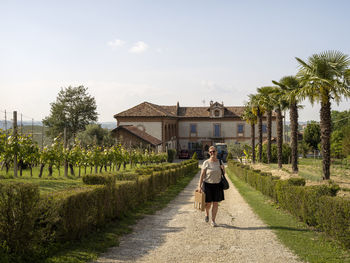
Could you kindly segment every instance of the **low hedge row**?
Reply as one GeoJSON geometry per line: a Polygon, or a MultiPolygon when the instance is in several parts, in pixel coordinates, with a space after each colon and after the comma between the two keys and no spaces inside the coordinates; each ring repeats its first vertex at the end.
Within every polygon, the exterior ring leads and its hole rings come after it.
{"type": "Polygon", "coordinates": [[[302,178],[293,178],[286,180],[281,180],[277,177],[273,177],[271,173],[262,173],[258,170],[249,169],[251,167],[232,161],[228,161],[228,169],[233,172],[236,176],[264,194],[274,199],[280,206],[296,216],[301,220],[311,226],[313,226],[340,241],[345,247],[350,248],[350,200],[343,199],[335,196],[340,187],[334,184],[314,186],[305,186],[305,180],[302,178]]]}
{"type": "Polygon", "coordinates": [[[176,182],[179,177],[192,174],[198,170],[198,162],[192,160],[162,168],[147,174],[141,174],[133,181],[114,181],[117,176],[107,175],[85,177],[84,182],[90,184],[82,188],[39,196],[39,188],[35,185],[18,183],[10,184],[0,184],[0,262],[38,262],[42,259],[60,243],[81,238],[91,232],[102,226],[107,222],[115,219],[154,196],[176,182]]]}

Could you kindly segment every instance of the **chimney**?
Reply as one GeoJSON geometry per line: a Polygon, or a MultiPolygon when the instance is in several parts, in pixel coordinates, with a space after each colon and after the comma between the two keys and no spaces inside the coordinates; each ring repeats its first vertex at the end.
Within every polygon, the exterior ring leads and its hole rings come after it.
{"type": "Polygon", "coordinates": [[[177,117],[179,115],[179,111],[180,105],[179,107],[179,102],[177,102],[176,109],[176,113],[177,117]]]}

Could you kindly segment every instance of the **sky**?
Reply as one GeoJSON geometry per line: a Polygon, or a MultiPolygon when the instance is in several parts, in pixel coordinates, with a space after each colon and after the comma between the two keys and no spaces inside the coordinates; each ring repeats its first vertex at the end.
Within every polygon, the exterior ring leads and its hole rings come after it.
{"type": "MultiPolygon", "coordinates": [[[[297,57],[305,60],[313,54],[328,50],[337,50],[350,55],[349,13],[350,1],[332,0],[327,1],[317,0],[302,1],[298,0],[248,0],[244,1],[204,0],[138,0],[113,1],[101,0],[59,0],[32,1],[0,0],[0,121],[5,112],[16,110],[27,119],[41,120],[50,114],[50,103],[55,102],[58,92],[65,87],[83,85],[88,88],[88,93],[96,98],[99,122],[114,122],[113,115],[145,101],[161,105],[197,106],[208,106],[211,100],[221,102],[228,106],[241,106],[248,100],[248,95],[256,93],[258,87],[272,85],[272,80],[278,80],[284,76],[297,74],[298,68],[297,57]]],[[[303,100],[304,109],[300,110],[299,121],[319,120],[319,107],[303,100]]],[[[338,105],[332,104],[333,110],[349,110],[349,101],[345,100],[338,105]]]]}

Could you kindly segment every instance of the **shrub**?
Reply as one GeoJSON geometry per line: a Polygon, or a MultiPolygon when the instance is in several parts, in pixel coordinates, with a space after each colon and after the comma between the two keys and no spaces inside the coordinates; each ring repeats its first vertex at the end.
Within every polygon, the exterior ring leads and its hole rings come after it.
{"type": "Polygon", "coordinates": [[[38,216],[38,204],[40,199],[38,187],[31,184],[18,183],[2,184],[0,182],[0,250],[7,251],[11,253],[30,257],[32,250],[36,243],[37,239],[37,234],[34,230],[35,221],[38,216]]]}
{"type": "Polygon", "coordinates": [[[194,152],[192,156],[193,161],[194,160],[198,160],[197,152],[194,152]]]}
{"type": "MultiPolygon", "coordinates": [[[[282,163],[284,164],[288,164],[291,156],[291,148],[288,144],[284,143],[282,146],[282,163]]],[[[278,159],[277,154],[277,146],[276,144],[272,144],[271,147],[271,158],[270,162],[273,163],[277,163],[278,159]]],[[[262,161],[263,163],[267,163],[267,144],[264,144],[262,148],[262,161]]],[[[256,149],[256,155],[258,159],[258,145],[256,149]]]]}
{"type": "Polygon", "coordinates": [[[87,184],[88,185],[111,185],[115,184],[116,176],[111,174],[98,174],[94,175],[84,175],[82,178],[83,183],[87,184]]]}
{"type": "Polygon", "coordinates": [[[237,177],[246,182],[266,195],[271,197],[283,208],[287,210],[306,223],[319,229],[338,240],[348,248],[350,248],[350,200],[335,197],[340,188],[331,181],[328,185],[306,186],[304,178],[291,178],[287,180],[280,180],[269,173],[262,173],[258,170],[253,170],[234,161],[228,161],[228,169],[232,171],[237,177]]]}
{"type": "Polygon", "coordinates": [[[174,159],[176,154],[176,150],[174,149],[168,149],[167,152],[167,162],[172,163],[174,159]]]}

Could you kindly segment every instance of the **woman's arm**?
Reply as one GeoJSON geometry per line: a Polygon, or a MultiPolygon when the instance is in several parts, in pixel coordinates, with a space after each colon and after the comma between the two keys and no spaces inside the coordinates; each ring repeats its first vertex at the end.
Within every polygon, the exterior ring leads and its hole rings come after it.
{"type": "Polygon", "coordinates": [[[206,169],[202,169],[198,185],[197,190],[199,192],[201,192],[201,186],[203,182],[206,171],[206,169]]]}

